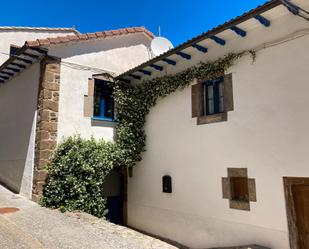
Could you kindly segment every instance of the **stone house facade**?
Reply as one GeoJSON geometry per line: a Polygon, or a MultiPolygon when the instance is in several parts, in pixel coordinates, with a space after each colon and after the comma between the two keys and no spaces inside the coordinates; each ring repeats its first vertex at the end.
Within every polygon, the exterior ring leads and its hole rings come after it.
{"type": "Polygon", "coordinates": [[[102,76],[94,76],[103,72],[112,75],[117,75],[149,59],[150,54],[148,49],[153,36],[149,31],[142,27],[132,28],[86,34],[72,33],[61,36],[40,38],[27,41],[17,50],[16,54],[9,57],[1,66],[0,81],[9,81],[1,85],[0,97],[1,107],[1,141],[8,141],[1,144],[0,167],[1,171],[0,178],[1,183],[13,190],[35,201],[41,196],[46,174],[45,167],[55,146],[65,137],[76,134],[89,138],[92,136],[96,138],[113,139],[114,131],[114,122],[94,119],[93,115],[87,114],[83,109],[92,108],[93,102],[89,102],[88,95],[94,94],[94,78],[102,78],[102,76]]]}
{"type": "Polygon", "coordinates": [[[140,230],[181,243],[191,248],[209,248],[250,244],[258,244],[272,248],[289,249],[308,249],[309,238],[306,230],[309,226],[308,198],[308,131],[309,119],[308,104],[308,69],[309,55],[307,51],[309,23],[304,17],[309,6],[306,0],[294,0],[292,6],[287,1],[273,0],[196,37],[152,59],[148,47],[153,37],[145,28],[134,28],[38,40],[26,42],[15,59],[26,59],[29,53],[38,57],[18,75],[5,69],[17,63],[11,58],[0,67],[0,73],[3,83],[0,89],[0,134],[3,148],[0,152],[0,180],[18,192],[23,185],[27,196],[35,200],[40,196],[46,175],[44,167],[55,145],[65,137],[78,133],[85,137],[114,139],[114,108],[107,96],[109,91],[102,83],[109,73],[119,80],[134,84],[163,76],[177,73],[205,61],[213,61],[232,52],[250,51],[217,79],[194,79],[188,87],[159,100],[148,116],[145,128],[147,136],[147,150],[142,156],[142,160],[124,180],[127,185],[124,210],[127,218],[125,224],[140,230]],[[22,109],[11,104],[17,98],[22,109]],[[18,144],[19,150],[12,152],[18,144]]]}
{"type": "MultiPolygon", "coordinates": [[[[304,13],[299,9],[288,8],[279,1],[271,1],[258,8],[200,35],[172,50],[120,75],[118,79],[130,80],[133,85],[142,81],[180,72],[203,61],[213,61],[231,52],[255,50],[255,61],[249,53],[240,59],[217,79],[192,80],[191,86],[158,100],[147,117],[145,131],[147,135],[146,151],[142,156],[142,160],[133,170],[133,176],[128,178],[128,224],[133,227],[173,240],[192,248],[213,248],[255,244],[274,249],[302,249],[309,248],[309,239],[308,235],[309,219],[309,179],[308,157],[309,139],[307,130],[309,125],[308,70],[309,54],[307,50],[309,39],[309,22],[301,17],[304,13]],[[144,76],[137,72],[148,69],[153,74],[144,76]],[[142,76],[140,80],[129,78],[130,74],[142,76]],[[163,70],[152,70],[151,65],[161,66],[163,70]]],[[[294,4],[308,10],[309,6],[308,1],[295,1],[294,4]]]]}

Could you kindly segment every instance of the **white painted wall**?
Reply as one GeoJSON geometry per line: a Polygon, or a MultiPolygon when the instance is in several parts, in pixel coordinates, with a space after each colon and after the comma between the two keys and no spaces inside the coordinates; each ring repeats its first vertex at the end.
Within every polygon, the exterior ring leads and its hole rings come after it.
{"type": "MultiPolygon", "coordinates": [[[[132,34],[119,37],[82,43],[69,44],[65,46],[58,46],[50,48],[49,54],[63,58],[61,62],[69,62],[110,71],[117,75],[149,59],[148,48],[151,40],[143,34],[132,34]]],[[[96,138],[103,138],[107,140],[113,139],[114,133],[114,128],[107,124],[98,122],[94,125],[89,117],[84,117],[84,95],[88,95],[88,79],[94,74],[99,72],[83,70],[72,68],[63,63],[61,64],[60,88],[59,112],[58,131],[58,143],[64,138],[75,134],[79,134],[83,137],[88,138],[92,136],[96,138]]]]}
{"type": "Polygon", "coordinates": [[[75,34],[71,31],[58,31],[28,30],[17,30],[13,29],[15,30],[0,30],[0,65],[8,59],[10,57],[6,54],[9,54],[10,50],[10,45],[15,45],[20,46],[24,45],[25,41],[30,40],[42,39],[43,38],[61,36],[75,34]]]}
{"type": "MultiPolygon", "coordinates": [[[[190,87],[172,94],[166,98],[159,100],[148,116],[146,125],[147,143],[147,150],[143,155],[143,159],[134,169],[133,178],[129,178],[128,213],[129,225],[151,233],[177,241],[193,248],[206,248],[220,246],[229,246],[256,243],[276,249],[289,249],[288,233],[283,184],[283,176],[309,177],[309,135],[308,131],[309,123],[309,83],[309,53],[307,48],[309,43],[309,34],[299,38],[258,52],[256,61],[253,65],[249,56],[243,58],[229,70],[233,73],[234,111],[228,113],[228,121],[197,126],[196,120],[191,118],[191,91],[190,87]],[[256,178],[257,202],[251,202],[251,212],[230,209],[228,200],[222,198],[221,178],[226,177],[228,167],[246,167],[250,178],[256,178]],[[171,175],[173,180],[173,194],[162,193],[162,177],[165,173],[171,175]]],[[[166,69],[170,72],[178,71],[201,60],[213,59],[230,51],[240,51],[286,35],[300,29],[309,28],[309,23],[292,15],[282,15],[272,22],[272,26],[268,28],[253,26],[247,38],[240,41],[238,37],[233,38],[226,30],[227,45],[223,48],[213,44],[208,54],[194,56],[190,63],[185,62],[175,69],[166,69]]]]}
{"type": "Polygon", "coordinates": [[[1,85],[0,90],[0,181],[13,190],[27,197],[31,197],[33,170],[34,146],[36,122],[36,113],[39,78],[39,64],[35,64],[20,75],[5,84],[1,85]]]}
{"type": "MultiPolygon", "coordinates": [[[[34,161],[33,163],[34,153],[37,98],[39,81],[39,63],[34,65],[0,87],[0,182],[30,199],[31,195],[34,161]]],[[[50,49],[50,54],[60,56],[63,60],[88,66],[112,71],[117,74],[129,69],[143,62],[149,58],[147,47],[151,40],[142,34],[136,34],[114,39],[107,39],[97,42],[81,43],[73,45],[54,47],[50,49]]],[[[93,125],[90,119],[83,116],[84,105],[84,95],[88,94],[88,80],[94,72],[75,69],[62,65],[61,72],[58,139],[75,134],[80,134],[85,137],[103,138],[109,140],[113,138],[113,128],[105,124],[93,125]]],[[[24,41],[60,34],[54,34],[42,32],[6,32],[0,31],[0,52],[9,50],[9,44],[23,45],[24,41]]],[[[0,57],[0,63],[7,58],[0,57]]]]}

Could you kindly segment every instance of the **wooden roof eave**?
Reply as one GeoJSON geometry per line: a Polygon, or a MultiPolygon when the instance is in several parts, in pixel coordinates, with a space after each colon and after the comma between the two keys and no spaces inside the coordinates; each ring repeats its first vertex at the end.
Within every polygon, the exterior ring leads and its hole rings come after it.
{"type": "Polygon", "coordinates": [[[9,56],[11,57],[0,66],[0,82],[1,83],[5,83],[5,82],[10,80],[18,74],[22,72],[24,70],[30,65],[40,60],[47,54],[47,50],[40,48],[32,48],[26,45],[24,45],[19,49],[15,55],[9,56]],[[17,62],[22,60],[22,64],[17,62]],[[1,75],[8,75],[6,76],[1,76],[1,75]],[[10,71],[12,72],[7,72],[10,71]]]}
{"type": "Polygon", "coordinates": [[[213,39],[213,38],[217,39],[216,35],[217,35],[226,30],[231,29],[244,22],[252,18],[255,18],[260,15],[267,11],[272,9],[282,4],[281,0],[272,0],[248,12],[244,13],[244,14],[222,24],[194,38],[189,40],[182,44],[142,64],[134,68],[129,70],[122,74],[116,77],[116,79],[120,80],[128,80],[132,74],[143,71],[147,67],[151,67],[157,63],[165,60],[172,55],[184,53],[182,51],[190,47],[196,47],[196,44],[207,39],[213,39]]]}

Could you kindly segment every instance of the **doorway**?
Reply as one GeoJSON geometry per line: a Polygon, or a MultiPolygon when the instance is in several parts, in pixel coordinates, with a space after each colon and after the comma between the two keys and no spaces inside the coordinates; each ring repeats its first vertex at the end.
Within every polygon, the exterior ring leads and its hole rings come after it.
{"type": "Polygon", "coordinates": [[[106,216],[106,219],[113,223],[120,225],[126,225],[126,197],[127,193],[126,188],[127,176],[123,170],[113,169],[107,177],[103,187],[103,194],[107,199],[107,206],[108,212],[106,216]]]}
{"type": "Polygon", "coordinates": [[[288,177],[284,177],[284,183],[286,202],[287,213],[289,230],[290,244],[291,249],[309,249],[309,178],[288,177]]]}

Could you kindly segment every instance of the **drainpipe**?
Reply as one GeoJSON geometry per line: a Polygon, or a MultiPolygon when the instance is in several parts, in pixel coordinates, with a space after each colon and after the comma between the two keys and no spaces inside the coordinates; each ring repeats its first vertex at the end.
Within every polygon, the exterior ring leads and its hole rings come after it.
{"type": "Polygon", "coordinates": [[[306,20],[309,21],[309,13],[308,11],[293,3],[289,0],[279,0],[281,1],[283,5],[285,5],[288,9],[290,11],[294,14],[299,16],[300,17],[301,17],[306,20]]]}

